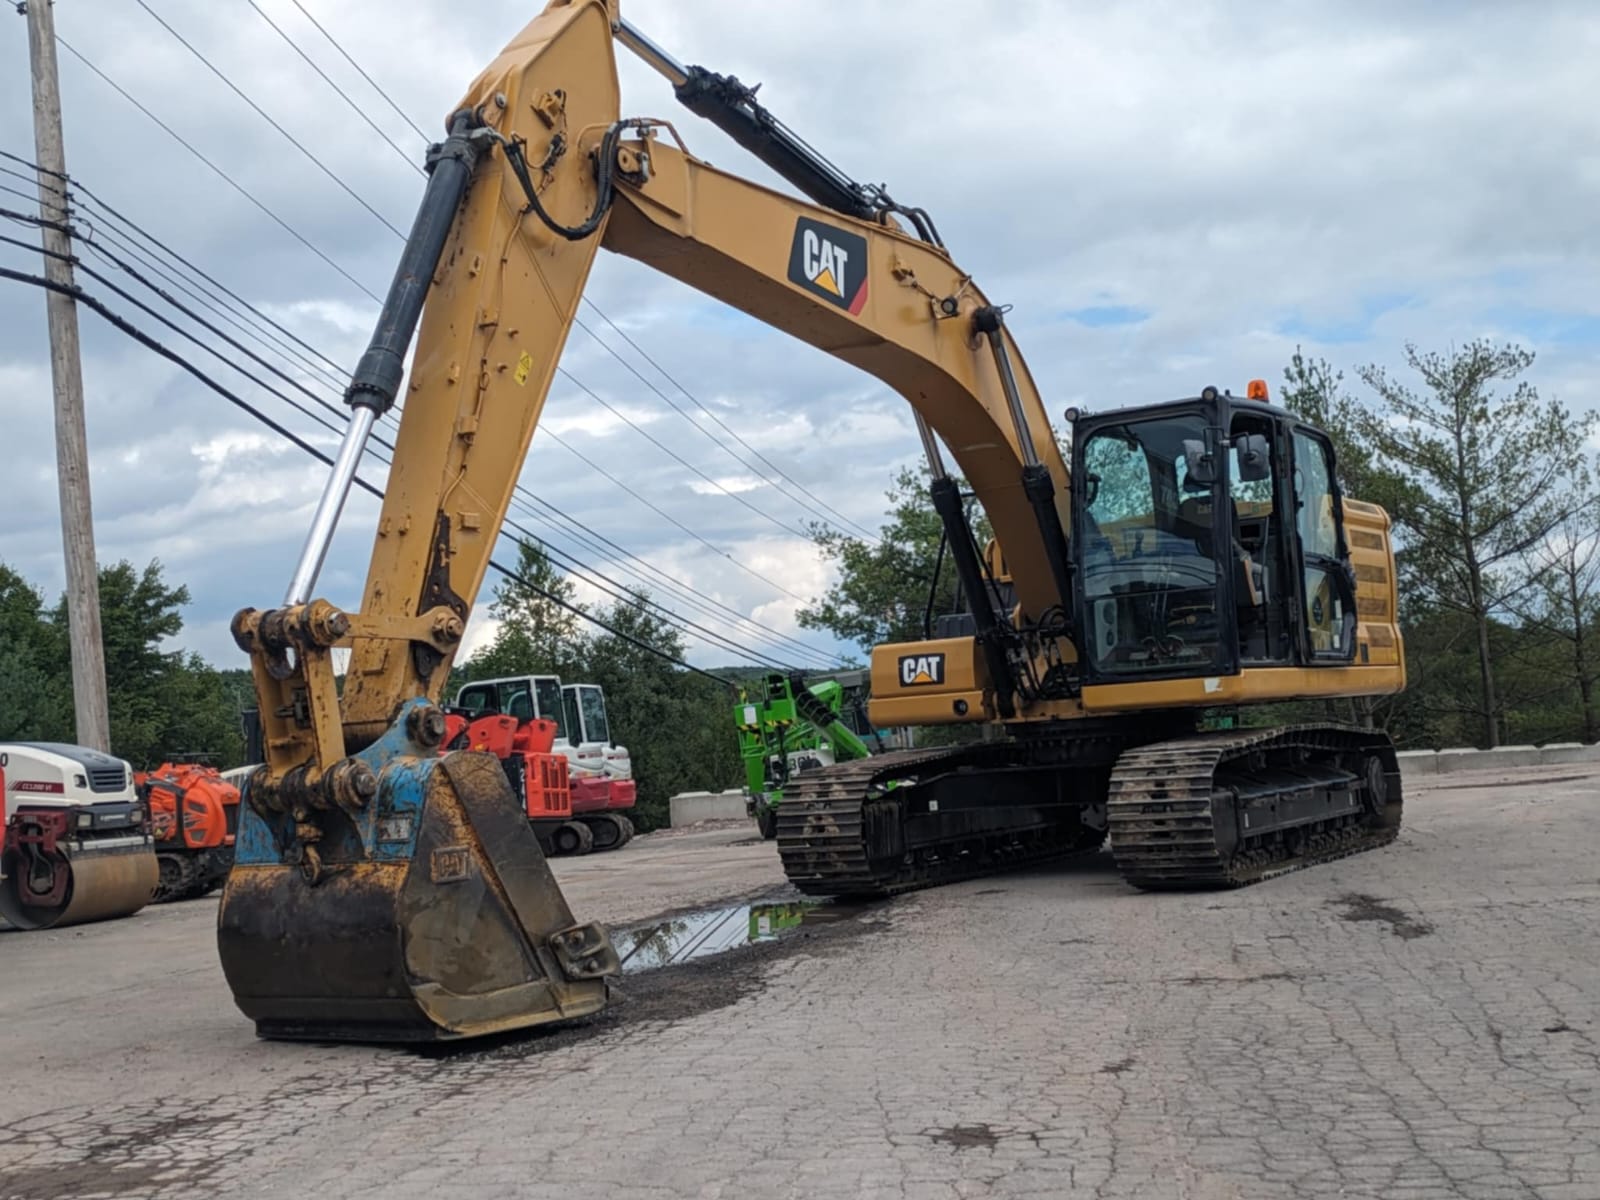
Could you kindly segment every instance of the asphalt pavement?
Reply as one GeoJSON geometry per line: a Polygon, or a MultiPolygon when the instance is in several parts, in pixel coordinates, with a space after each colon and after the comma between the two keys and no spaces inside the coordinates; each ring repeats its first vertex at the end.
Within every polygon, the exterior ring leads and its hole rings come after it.
{"type": "MultiPolygon", "coordinates": [[[[0,933],[0,1198],[284,1196],[653,1198],[870,1197],[923,1200],[975,1197],[1301,1198],[1597,1200],[1600,1183],[1600,770],[1576,767],[1412,782],[1404,831],[1394,846],[1233,892],[1146,896],[1124,886],[1106,856],[958,885],[859,909],[825,909],[775,940],[625,977],[613,1010],[575,1028],[447,1052],[262,1043],[234,1008],[214,958],[214,900],[159,907],[128,920],[44,934],[0,933]]],[[[739,928],[745,901],[786,895],[774,850],[742,829],[641,839],[618,853],[555,864],[579,918],[647,926],[664,944],[700,928],[739,928]]]]}

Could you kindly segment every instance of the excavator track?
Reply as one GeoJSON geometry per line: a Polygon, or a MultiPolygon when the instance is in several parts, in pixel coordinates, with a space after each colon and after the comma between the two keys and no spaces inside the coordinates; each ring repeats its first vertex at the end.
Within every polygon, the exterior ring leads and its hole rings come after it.
{"type": "Polygon", "coordinates": [[[985,770],[1055,769],[1091,790],[1072,811],[1088,813],[1104,801],[1115,863],[1126,882],[1145,890],[1236,887],[1385,845],[1397,836],[1403,806],[1397,759],[1388,737],[1374,731],[1323,725],[1200,733],[1128,747],[1130,732],[1070,734],[1031,743],[1006,742],[888,754],[794,776],[777,811],[777,841],[785,872],[797,889],[813,895],[887,896],[1098,849],[1105,835],[1092,821],[1040,820],[1035,810],[995,805],[988,829],[955,829],[948,837],[914,840],[904,835],[909,810],[889,785],[897,781],[914,788],[918,781],[969,768],[979,788],[985,770]]]}
{"type": "Polygon", "coordinates": [[[1124,879],[1145,890],[1239,887],[1388,844],[1398,835],[1402,809],[1401,781],[1394,749],[1386,734],[1339,726],[1298,726],[1201,734],[1137,747],[1122,754],[1112,775],[1107,808],[1113,856],[1124,879]]]}
{"type": "Polygon", "coordinates": [[[970,766],[998,765],[1017,751],[1011,743],[993,743],[961,747],[895,752],[793,776],[777,811],[777,838],[780,857],[789,880],[803,893],[828,896],[885,896],[963,880],[1050,859],[1097,850],[1104,841],[1105,831],[1070,820],[972,832],[888,854],[872,854],[872,846],[900,840],[885,827],[905,817],[888,783],[970,766]]]}

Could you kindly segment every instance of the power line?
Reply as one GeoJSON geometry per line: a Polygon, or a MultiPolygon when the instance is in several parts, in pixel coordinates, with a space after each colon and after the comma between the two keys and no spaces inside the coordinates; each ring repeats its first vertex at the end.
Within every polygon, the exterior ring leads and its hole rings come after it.
{"type": "MultiPolygon", "coordinates": [[[[528,490],[525,494],[527,501],[549,510],[551,517],[546,520],[562,521],[574,524],[587,535],[586,543],[589,549],[604,556],[606,552],[605,547],[637,563],[659,579],[661,583],[650,586],[684,587],[665,570],[640,557],[594,529],[577,522],[562,510],[528,490]]],[[[711,596],[689,589],[705,603],[740,622],[750,624],[765,632],[768,638],[784,642],[804,653],[842,661],[835,653],[804,642],[766,626],[761,626],[746,615],[711,596]]],[[[755,574],[755,578],[766,582],[765,577],[755,574]]],[[[740,566],[737,561],[729,558],[733,565],[740,566]]]]}
{"type": "MultiPolygon", "coordinates": [[[[324,464],[331,466],[332,458],[205,373],[184,357],[144,332],[78,286],[59,284],[40,276],[0,266],[0,277],[73,296],[75,300],[94,311],[114,327],[187,372],[213,391],[324,464]]],[[[738,684],[691,664],[618,628],[584,609],[540,587],[530,580],[491,558],[489,565],[504,576],[613,635],[671,664],[733,689],[738,684]]],[[[383,491],[358,475],[354,482],[370,494],[381,499],[383,491]]]]}
{"type": "MultiPolygon", "coordinates": [[[[590,568],[585,567],[544,545],[545,552],[567,571],[613,599],[642,608],[653,608],[685,631],[694,630],[708,643],[774,666],[783,664],[692,621],[637,593],[628,596],[626,587],[590,568]]],[[[93,267],[78,261],[79,269],[134,306],[207,352],[333,433],[341,432],[337,425],[313,413],[302,404],[269,385],[193,334],[130,294],[93,267]]],[[[287,378],[253,352],[169,297],[164,297],[187,316],[259,364],[283,378],[287,378]]],[[[31,250],[29,243],[0,235],[0,241],[31,250]]],[[[126,264],[120,263],[101,247],[93,251],[126,270],[126,264]]],[[[512,519],[508,523],[526,536],[542,541],[512,519]]],[[[0,209],[0,216],[26,219],[26,215],[0,209]]],[[[42,226],[55,224],[35,219],[28,223],[42,226]]],[[[380,443],[392,452],[393,446],[379,439],[380,443]]],[[[378,458],[386,467],[390,463],[378,458]]]]}
{"type": "Polygon", "coordinates": [[[739,568],[754,577],[770,583],[784,594],[804,604],[806,599],[760,575],[697,532],[682,523],[658,506],[630,488],[626,484],[550,429],[540,429],[540,436],[550,439],[567,450],[587,466],[615,485],[625,490],[643,505],[739,568]]]}
{"type": "MultiPolygon", "coordinates": [[[[357,282],[352,276],[275,214],[201,153],[107,76],[77,51],[63,41],[62,44],[91,70],[158,124],[164,130],[237,190],[248,198],[325,261],[358,287],[365,294],[378,303],[378,298],[373,292],[357,282]]],[[[789,533],[810,540],[805,532],[785,523],[764,510],[752,504],[742,496],[730,491],[704,472],[697,468],[657,439],[647,433],[595,393],[564,368],[558,368],[560,372],[604,407],[678,462],[693,472],[721,493],[734,499],[745,508],[789,533]]],[[[772,584],[785,594],[797,600],[805,600],[780,585],[772,584]]],[[[137,0],[142,6],[144,0],[137,0]]]]}
{"type": "MultiPolygon", "coordinates": [[[[769,665],[787,665],[766,654],[681,615],[598,570],[567,555],[508,515],[506,523],[539,543],[555,564],[614,600],[655,609],[670,622],[699,635],[700,640],[769,665]]],[[[80,244],[150,290],[207,331],[299,391],[336,417],[344,415],[339,409],[294,380],[250,349],[156,286],[124,260],[86,238],[80,244]]],[[[340,426],[310,411],[305,405],[271,386],[227,356],[134,297],[87,264],[80,264],[82,270],[146,313],[334,434],[340,433],[340,426]]],[[[741,614],[732,614],[754,631],[758,640],[775,644],[788,641],[808,655],[816,650],[763,627],[741,614]]],[[[0,215],[34,225],[55,227],[55,223],[0,208],[0,215]]],[[[0,240],[29,250],[28,243],[0,235],[0,240]]],[[[375,441],[393,454],[393,445],[380,437],[375,441]]],[[[684,590],[674,585],[682,600],[684,590]]]]}
{"type": "MultiPolygon", "coordinates": [[[[829,652],[762,625],[743,614],[693,588],[678,582],[665,572],[591,529],[519,484],[515,490],[554,513],[563,523],[563,527],[572,526],[608,544],[628,558],[649,569],[657,578],[645,581],[641,572],[629,570],[650,587],[664,588],[680,600],[686,600],[703,612],[709,611],[708,606],[719,610],[741,625],[748,626],[758,640],[776,644],[782,643],[808,656],[820,654],[824,658],[830,657],[829,652]]],[[[222,338],[324,409],[338,417],[343,418],[343,411],[267,362],[180,303],[115,254],[109,253],[92,238],[88,244],[131,277],[217,336],[222,338]]],[[[167,247],[104,201],[98,200],[89,189],[73,180],[69,180],[74,194],[88,195],[101,210],[130,228],[134,234],[150,240],[189,270],[207,279],[211,279],[181,255],[167,247]]],[[[248,337],[258,337],[244,328],[231,312],[217,304],[206,300],[192,289],[184,288],[181,280],[176,280],[170,272],[158,271],[165,280],[181,288],[204,307],[226,320],[248,337]]],[[[235,293],[227,292],[248,312],[265,324],[281,331],[326,363],[333,363],[328,358],[241,299],[235,293]]],[[[322,371],[325,376],[332,375],[334,386],[341,389],[345,378],[335,367],[332,372],[322,371]]],[[[116,241],[119,249],[130,251],[135,248],[124,238],[116,241]]],[[[286,352],[280,341],[276,351],[294,362],[294,356],[286,352]]],[[[309,365],[315,370],[322,370],[302,356],[297,365],[309,365]]],[[[139,255],[141,265],[151,267],[151,261],[147,255],[139,255]]],[[[280,393],[274,393],[304,412],[304,408],[280,393]]],[[[535,515],[527,503],[522,503],[520,508],[531,516],[535,515]]],[[[19,162],[27,161],[1,151],[5,156],[19,162]]],[[[20,173],[0,166],[1,170],[22,177],[20,173]]],[[[97,239],[99,233],[108,231],[108,227],[103,227],[92,236],[97,239]]],[[[318,423],[327,428],[335,428],[319,418],[318,423]]],[[[585,540],[568,530],[568,535],[580,541],[585,540]]],[[[380,438],[379,443],[392,450],[391,446],[380,438]]],[[[252,376],[253,381],[260,385],[262,381],[252,376]]],[[[590,548],[596,548],[594,541],[589,541],[590,548]]],[[[756,578],[766,580],[757,573],[756,578]]],[[[541,538],[546,544],[549,538],[541,538]]]]}
{"type": "MultiPolygon", "coordinates": [[[[827,524],[835,524],[848,533],[853,530],[870,539],[874,539],[874,535],[827,504],[803,485],[784,472],[723,421],[665,369],[616,324],[593,300],[586,297],[585,301],[602,319],[658,372],[689,399],[709,418],[793,489],[796,494],[788,498],[827,524]]],[[[574,322],[637,379],[700,433],[745,469],[752,471],[765,482],[776,486],[775,481],[704,428],[685,410],[583,321],[574,315],[574,322]]],[[[387,136],[355,101],[327,76],[292,38],[270,19],[254,0],[245,0],[339,95],[370,126],[404,159],[415,168],[415,163],[387,136]]],[[[363,77],[377,89],[376,83],[330,35],[318,25],[319,30],[363,77]]],[[[702,477],[729,495],[735,494],[728,492],[702,473],[702,477]]],[[[316,25],[316,21],[297,3],[303,14],[316,25]]],[[[395,103],[384,94],[393,108],[395,103]]],[[[747,504],[754,511],[764,511],[747,504]]]]}
{"type": "Polygon", "coordinates": [[[295,147],[324,174],[374,217],[388,228],[398,237],[405,239],[405,233],[390,222],[302,143],[286,130],[195,47],[169,24],[143,0],[134,1],[181,44],[236,95],[295,147]]]}
{"type": "MultiPolygon", "coordinates": [[[[742,468],[753,471],[762,482],[775,485],[774,481],[763,475],[761,471],[694,421],[692,415],[658,387],[579,317],[573,316],[573,323],[604,349],[630,373],[694,428],[730,457],[742,468]]],[[[828,524],[834,523],[821,509],[797,497],[789,497],[798,505],[828,524]]]]}
{"type": "Polygon", "coordinates": [[[381,299],[333,259],[219,167],[210,159],[153,112],[114,81],[58,34],[56,41],[93,73],[152,121],[254,206],[375,303],[381,304],[381,299]]]}
{"type": "MultiPolygon", "coordinates": [[[[866,537],[877,540],[877,536],[823,501],[748,442],[666,369],[628,334],[603,310],[588,297],[584,297],[584,303],[593,309],[605,323],[664,378],[694,403],[699,410],[726,432],[737,442],[797,491],[866,537]]],[[[615,351],[584,325],[586,331],[616,356],[615,351]]]]}
{"type": "MultiPolygon", "coordinates": [[[[70,207],[88,228],[90,237],[108,237],[158,274],[219,315],[233,318],[237,328],[244,328],[235,318],[235,307],[251,318],[260,340],[273,341],[280,353],[314,374],[320,374],[341,391],[350,377],[337,362],[267,315],[103,199],[75,176],[59,175],[67,186],[70,207]],[[208,297],[204,297],[171,274],[133,238],[154,246],[192,280],[204,280],[208,297]],[[297,354],[277,340],[275,334],[301,347],[305,354],[297,354]],[[232,300],[234,309],[218,299],[218,292],[232,300]],[[127,230],[125,234],[112,226],[111,221],[127,230]],[[90,204],[86,213],[83,198],[90,204]]],[[[27,167],[33,172],[45,171],[38,163],[0,149],[0,157],[27,167]]],[[[0,173],[33,183],[35,175],[0,165],[0,173]]],[[[32,201],[35,193],[19,193],[32,201]]]]}
{"type": "Polygon", "coordinates": [[[780,520],[751,503],[738,493],[731,491],[651,434],[581,381],[563,367],[558,367],[557,372],[606,410],[680,464],[717,490],[777,527],[809,541],[805,532],[780,520]]]}
{"type": "Polygon", "coordinates": [[[412,129],[425,144],[432,140],[399,106],[388,94],[344,49],[339,43],[298,0],[290,0],[301,13],[366,81],[412,129]]]}
{"type": "MultiPolygon", "coordinates": [[[[805,532],[794,527],[780,520],[761,508],[751,503],[743,497],[736,494],[706,473],[695,467],[680,455],[673,451],[658,439],[645,432],[636,424],[621,413],[611,405],[601,398],[569,372],[564,370],[561,372],[577,386],[593,398],[605,408],[616,415],[627,424],[638,432],[653,444],[665,452],[676,461],[690,470],[702,479],[715,490],[736,500],[744,507],[748,510],[763,517],[763,519],[767,520],[786,532],[794,534],[803,538],[808,536],[805,532]]],[[[262,109],[260,105],[256,103],[237,86],[223,76],[221,71],[216,68],[203,54],[165,21],[143,0],[137,0],[140,4],[161,26],[184,46],[188,50],[214,73],[220,78],[242,99],[255,111],[271,124],[281,133],[292,142],[317,164],[326,173],[335,178],[345,190],[349,192],[359,200],[361,199],[349,186],[336,176],[323,164],[312,155],[290,135],[262,109]]],[[[213,163],[202,155],[192,146],[183,139],[173,130],[163,122],[158,119],[146,108],[133,99],[126,91],[112,81],[108,77],[73,48],[68,45],[67,49],[82,61],[93,71],[126,98],[140,108],[142,112],[149,116],[167,132],[187,148],[209,166],[213,170],[222,175],[232,185],[243,194],[250,195],[223,172],[213,163]]],[[[652,383],[643,376],[616,353],[615,349],[610,346],[593,331],[584,325],[585,330],[605,347],[607,351],[617,357],[621,361],[643,382],[672,407],[682,415],[698,430],[703,433],[705,432],[696,424],[691,419],[679,406],[674,403],[652,383]]],[[[265,13],[260,13],[282,38],[289,43],[294,48],[309,62],[312,61],[300,49],[285,32],[268,18],[267,19],[265,13]]],[[[773,581],[767,580],[768,584],[792,598],[803,601],[803,598],[796,595],[781,585],[777,584],[773,581]]],[[[360,112],[360,106],[355,103],[348,95],[344,93],[329,79],[330,86],[334,86],[336,90],[340,91],[341,96],[345,99],[347,103],[356,108],[360,112]]],[[[611,321],[608,315],[591,301],[591,307],[594,307],[599,314],[615,329],[615,322],[611,321]]],[[[257,202],[256,203],[276,219],[279,224],[284,226],[285,228],[289,228],[286,223],[272,214],[257,202]]],[[[364,207],[365,207],[382,221],[382,218],[371,206],[362,201],[364,207]]],[[[718,445],[720,449],[722,449],[732,454],[732,451],[727,451],[727,447],[724,446],[714,438],[712,438],[713,442],[718,445]]],[[[398,235],[399,231],[392,225],[385,221],[384,224],[398,235]]],[[[792,642],[795,640],[785,635],[775,635],[788,641],[792,642]]],[[[329,264],[337,266],[337,264],[332,264],[331,259],[328,259],[326,255],[318,251],[319,255],[331,263],[329,264]]],[[[349,59],[347,52],[344,52],[342,47],[337,47],[346,58],[349,59]]],[[[699,538],[699,535],[694,535],[700,540],[709,546],[711,544],[703,538],[699,538]]],[[[738,455],[733,455],[737,461],[740,461],[744,465],[748,466],[748,463],[743,463],[743,460],[738,459],[738,455]]],[[[367,295],[372,296],[371,292],[363,287],[362,289],[367,295]]],[[[740,620],[748,623],[749,619],[742,616],[741,613],[740,620]]],[[[311,245],[307,240],[302,237],[300,239],[309,246],[311,245]]],[[[229,323],[234,324],[237,329],[238,324],[230,318],[229,323]]],[[[757,573],[753,573],[758,578],[765,578],[757,573]]],[[[288,379],[280,372],[276,372],[281,377],[288,379]]],[[[256,356],[256,362],[263,362],[260,358],[256,356]]],[[[344,273],[347,278],[351,278],[348,273],[344,273]]],[[[743,569],[748,569],[743,567],[743,564],[737,564],[743,569]]],[[[252,3],[252,7],[255,7],[253,0],[248,1],[252,3]]],[[[307,12],[306,16],[310,19],[310,14],[307,12]]],[[[191,291],[188,293],[192,296],[195,294],[191,291]]],[[[306,391],[302,386],[299,390],[306,391]]],[[[682,527],[680,522],[674,522],[682,527]]],[[[364,119],[367,115],[362,112],[364,119]]],[[[370,118],[366,118],[371,125],[370,118]]],[[[324,30],[324,36],[328,36],[324,30]]],[[[393,147],[398,151],[398,147],[393,147]]],[[[250,197],[253,201],[255,197],[250,197]]],[[[316,250],[314,246],[310,248],[316,250]]],[[[651,570],[656,570],[653,566],[651,570]]],[[[657,570],[657,575],[661,573],[657,570]]],[[[259,7],[256,11],[260,12],[259,7]]],[[[280,353],[282,349],[280,344],[280,353]]],[[[323,355],[318,357],[323,357],[327,361],[323,355]]],[[[316,66],[313,62],[311,65],[316,66]]],[[[686,390],[684,394],[688,394],[686,390]]],[[[352,64],[354,65],[352,58],[352,64]]],[[[364,72],[362,73],[366,77],[364,72]]],[[[291,228],[291,232],[294,232],[291,228]]],[[[681,390],[681,384],[679,386],[681,390]]]]}
{"type": "Polygon", "coordinates": [[[414,159],[398,146],[368,114],[257,4],[255,0],[245,0],[250,6],[274,32],[296,52],[329,86],[351,108],[416,172],[425,176],[426,172],[414,159]]]}

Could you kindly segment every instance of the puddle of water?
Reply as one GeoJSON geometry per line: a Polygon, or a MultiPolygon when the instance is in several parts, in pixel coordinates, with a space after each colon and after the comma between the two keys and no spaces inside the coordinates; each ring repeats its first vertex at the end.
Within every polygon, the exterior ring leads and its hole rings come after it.
{"type": "Polygon", "coordinates": [[[819,900],[744,904],[692,913],[652,924],[611,930],[612,941],[621,959],[623,973],[631,973],[689,961],[755,943],[774,940],[782,931],[828,915],[829,910],[819,908],[819,900]]]}

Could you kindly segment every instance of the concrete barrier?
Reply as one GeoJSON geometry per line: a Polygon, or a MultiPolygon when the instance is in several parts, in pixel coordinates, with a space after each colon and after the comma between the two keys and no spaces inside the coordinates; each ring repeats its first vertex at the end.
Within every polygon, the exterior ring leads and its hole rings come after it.
{"type": "Polygon", "coordinates": [[[1481,752],[1473,747],[1441,748],[1437,753],[1437,770],[1439,774],[1483,769],[1489,765],[1481,760],[1481,752]]]}
{"type": "Polygon", "coordinates": [[[701,791],[684,793],[671,797],[669,801],[669,822],[672,827],[681,827],[711,820],[746,820],[745,799],[743,792],[738,789],[716,793],[701,791]]]}
{"type": "Polygon", "coordinates": [[[1438,752],[1431,750],[1407,750],[1396,753],[1402,778],[1438,774],[1438,752]]]}
{"type": "Polygon", "coordinates": [[[1600,745],[1586,745],[1574,742],[1549,744],[1541,748],[1541,760],[1544,765],[1557,765],[1595,763],[1600,763],[1600,745]]]}
{"type": "Polygon", "coordinates": [[[1399,757],[1403,775],[1444,774],[1471,771],[1500,770],[1557,765],[1600,763],[1600,745],[1586,745],[1579,743],[1554,743],[1540,747],[1529,745],[1514,745],[1485,750],[1467,747],[1448,748],[1437,751],[1401,751],[1399,757]]]}
{"type": "Polygon", "coordinates": [[[1538,747],[1531,745],[1511,745],[1498,747],[1483,752],[1482,757],[1486,760],[1482,765],[1488,769],[1521,768],[1543,765],[1541,753],[1538,747]]]}

